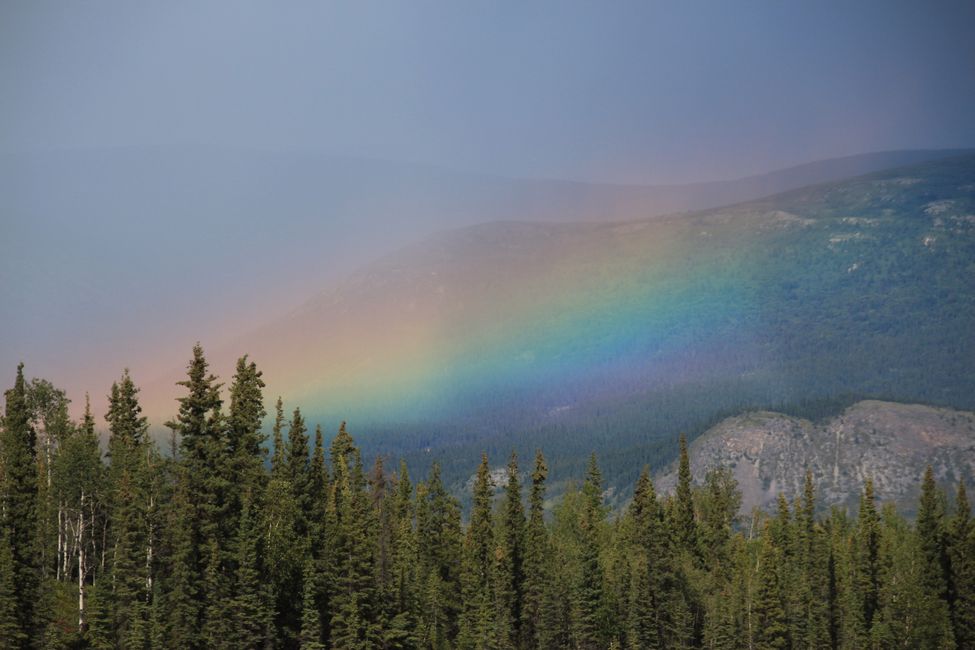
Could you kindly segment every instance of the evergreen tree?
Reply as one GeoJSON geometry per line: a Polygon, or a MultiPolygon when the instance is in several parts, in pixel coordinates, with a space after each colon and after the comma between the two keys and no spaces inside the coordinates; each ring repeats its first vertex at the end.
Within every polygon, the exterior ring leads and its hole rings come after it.
{"type": "Polygon", "coordinates": [[[14,387],[5,393],[5,411],[2,441],[2,501],[0,526],[5,530],[4,537],[12,555],[13,594],[18,628],[11,636],[26,639],[38,633],[40,622],[35,618],[35,606],[39,597],[40,569],[36,560],[39,541],[36,537],[38,522],[36,448],[36,434],[32,426],[22,363],[17,369],[14,387]]]}
{"type": "Polygon", "coordinates": [[[282,478],[271,478],[267,487],[261,525],[265,537],[264,554],[264,567],[267,573],[274,613],[274,637],[280,646],[291,647],[296,643],[300,629],[300,615],[302,595],[301,578],[306,551],[307,539],[299,536],[297,531],[299,512],[292,488],[281,472],[282,478]]]}
{"type": "Polygon", "coordinates": [[[8,532],[4,529],[0,529],[0,647],[15,648],[22,647],[27,641],[27,633],[20,623],[18,607],[14,559],[8,532]]]}
{"type": "Polygon", "coordinates": [[[320,559],[324,546],[322,537],[325,524],[325,514],[327,502],[327,484],[328,478],[324,459],[323,434],[320,425],[316,425],[313,452],[309,462],[306,499],[308,506],[309,535],[315,542],[311,544],[311,550],[316,559],[320,559]]]}
{"type": "Polygon", "coordinates": [[[697,555],[697,535],[692,490],[692,480],[686,438],[682,433],[679,439],[679,456],[677,484],[675,494],[675,516],[673,524],[673,533],[680,549],[697,555]]]}
{"type": "Polygon", "coordinates": [[[309,451],[307,429],[299,408],[295,408],[289,430],[286,460],[286,473],[293,491],[294,498],[299,507],[298,534],[304,536],[308,531],[308,523],[307,518],[311,508],[310,491],[309,451]]]}
{"type": "Polygon", "coordinates": [[[498,554],[498,569],[497,584],[499,608],[498,617],[499,641],[502,647],[513,646],[521,637],[521,625],[524,596],[525,516],[518,471],[517,456],[513,451],[507,469],[507,481],[504,498],[501,505],[500,548],[498,554]]]}
{"type": "Polygon", "coordinates": [[[442,481],[439,463],[433,463],[427,481],[418,487],[416,493],[416,504],[418,564],[420,572],[419,581],[421,587],[419,633],[420,645],[424,647],[443,648],[452,645],[458,633],[458,621],[462,602],[460,572],[463,553],[463,536],[460,523],[460,506],[456,499],[448,493],[442,481]]]}
{"type": "Polygon", "coordinates": [[[357,448],[343,448],[341,438],[348,435],[343,426],[331,447],[338,452],[333,458],[332,509],[335,518],[333,547],[335,559],[332,569],[334,591],[330,596],[330,635],[332,646],[353,650],[371,648],[378,644],[379,634],[376,623],[377,612],[373,563],[373,541],[370,535],[374,522],[362,485],[362,470],[357,448]],[[351,467],[342,452],[346,449],[354,458],[351,467]]]}
{"type": "MultiPolygon", "coordinates": [[[[880,554],[880,522],[875,503],[872,479],[868,478],[861,497],[853,557],[854,588],[859,600],[859,614],[862,621],[862,634],[869,637],[874,617],[878,609],[881,575],[880,554]]],[[[865,642],[863,638],[859,642],[865,642]]]]}
{"type": "Polygon", "coordinates": [[[226,524],[228,482],[225,470],[229,463],[226,428],[221,409],[220,386],[215,376],[208,373],[208,364],[199,343],[193,349],[193,357],[187,367],[187,379],[176,383],[187,389],[188,395],[178,398],[179,405],[178,417],[167,425],[179,433],[181,440],[181,459],[187,469],[187,473],[196,511],[190,522],[204,546],[215,537],[222,550],[227,540],[221,536],[226,524]]]}
{"type": "Polygon", "coordinates": [[[114,555],[112,566],[112,582],[114,589],[110,605],[114,610],[115,630],[123,646],[127,648],[145,648],[148,644],[148,593],[146,567],[145,521],[140,495],[135,487],[133,477],[127,471],[120,476],[116,494],[116,506],[112,521],[115,540],[114,555]]]}
{"type": "Polygon", "coordinates": [[[659,507],[649,469],[645,466],[636,483],[633,500],[628,513],[630,518],[632,541],[636,554],[631,575],[628,633],[631,647],[655,648],[660,646],[662,634],[662,616],[660,599],[664,592],[663,567],[665,541],[663,537],[659,507]]]}
{"type": "Polygon", "coordinates": [[[918,622],[918,627],[924,630],[923,635],[929,644],[945,635],[945,628],[950,628],[949,591],[949,555],[947,531],[945,496],[935,482],[932,466],[928,465],[923,476],[918,513],[916,522],[917,540],[920,551],[921,566],[918,599],[924,602],[918,622]]]}
{"type": "Polygon", "coordinates": [[[830,647],[829,620],[829,611],[833,606],[827,578],[826,557],[823,552],[826,543],[822,533],[815,520],[816,498],[812,472],[807,470],[805,475],[803,495],[800,508],[796,515],[797,539],[798,580],[794,590],[797,594],[793,601],[797,609],[799,623],[795,640],[796,644],[813,650],[830,647]]]}
{"type": "Polygon", "coordinates": [[[263,390],[265,386],[261,372],[246,355],[237,360],[235,375],[229,391],[230,404],[227,422],[227,451],[230,458],[227,499],[230,516],[227,523],[228,535],[234,535],[238,527],[237,519],[242,510],[244,495],[249,492],[252,499],[262,493],[265,481],[264,465],[267,453],[263,446],[267,438],[262,432],[262,423],[266,413],[263,401],[263,390]]]}
{"type": "Polygon", "coordinates": [[[106,578],[92,585],[89,601],[88,627],[86,637],[89,647],[95,650],[113,650],[116,646],[116,638],[110,596],[110,578],[106,578]]]}
{"type": "Polygon", "coordinates": [[[325,646],[322,642],[322,633],[321,616],[318,604],[318,578],[314,560],[309,558],[306,562],[303,574],[303,594],[300,639],[300,650],[324,650],[325,646]]]}
{"type": "Polygon", "coordinates": [[[224,572],[224,564],[221,559],[221,551],[215,538],[211,539],[206,550],[207,556],[204,588],[205,592],[204,597],[205,606],[203,626],[203,637],[207,648],[216,649],[229,649],[233,647],[231,642],[233,631],[230,626],[231,618],[233,613],[230,606],[231,593],[228,577],[224,572]]]}
{"type": "Polygon", "coordinates": [[[257,518],[252,514],[251,500],[249,494],[245,493],[239,523],[236,545],[234,592],[230,607],[232,624],[229,637],[234,648],[260,650],[270,644],[271,620],[272,616],[269,607],[267,590],[262,575],[260,559],[261,533],[257,518]]]}
{"type": "Polygon", "coordinates": [[[584,507],[580,523],[581,555],[580,581],[576,588],[573,606],[576,643],[583,650],[602,647],[605,642],[603,624],[603,572],[600,562],[601,538],[601,526],[606,515],[602,502],[602,477],[594,454],[591,454],[583,489],[584,507]]]}
{"type": "Polygon", "coordinates": [[[950,590],[951,619],[955,639],[959,648],[975,648],[975,528],[971,516],[971,512],[964,481],[959,481],[955,503],[955,510],[949,528],[950,590]]]}
{"type": "Polygon", "coordinates": [[[548,570],[551,551],[544,519],[545,483],[549,471],[542,451],[536,451],[529,505],[529,516],[527,524],[525,539],[524,572],[525,578],[521,628],[522,647],[535,648],[541,647],[541,640],[546,636],[545,621],[543,616],[545,600],[550,589],[548,570]]]}
{"type": "Polygon", "coordinates": [[[413,490],[405,461],[401,461],[395,487],[395,495],[391,510],[389,548],[390,557],[385,602],[386,628],[383,635],[383,647],[391,649],[415,648],[417,644],[416,633],[418,617],[419,596],[417,592],[419,573],[417,565],[418,555],[413,520],[413,490]]]}
{"type": "Polygon", "coordinates": [[[285,476],[286,458],[286,448],[283,437],[283,431],[286,420],[284,414],[282,398],[279,396],[275,405],[275,418],[272,430],[272,438],[273,452],[271,464],[271,474],[272,478],[282,478],[285,476]]]}
{"type": "Polygon", "coordinates": [[[164,625],[166,639],[174,647],[192,649],[201,647],[201,620],[203,612],[203,586],[200,573],[199,543],[193,524],[196,516],[190,479],[186,468],[180,466],[167,528],[170,553],[166,595],[167,613],[164,625]]]}
{"type": "Polygon", "coordinates": [[[463,574],[463,607],[461,629],[458,643],[459,647],[483,649],[497,647],[495,597],[495,547],[491,511],[491,503],[493,492],[487,455],[483,453],[474,484],[471,517],[464,543],[463,574]]]}
{"type": "Polygon", "coordinates": [[[113,589],[111,595],[105,593],[103,607],[109,607],[114,613],[114,629],[124,647],[140,648],[148,646],[149,587],[151,580],[146,559],[150,547],[148,514],[151,482],[148,463],[149,443],[147,439],[148,424],[138,400],[138,391],[126,368],[119,381],[112,386],[106,418],[109,425],[109,456],[111,460],[109,479],[112,486],[110,519],[112,535],[111,572],[113,589]]]}
{"type": "Polygon", "coordinates": [[[202,626],[206,620],[208,629],[210,609],[220,605],[209,601],[226,590],[217,588],[209,576],[224,576],[228,574],[234,534],[229,469],[233,465],[229,450],[227,419],[222,412],[221,385],[209,371],[201,346],[197,344],[187,368],[187,379],[177,383],[187,389],[187,394],[179,399],[178,417],[167,425],[180,435],[182,475],[188,493],[181,507],[186,520],[178,524],[186,530],[179,533],[181,548],[174,548],[174,560],[180,566],[172,572],[179,575],[180,614],[170,614],[179,619],[188,643],[197,644],[205,641],[202,626]]]}
{"type": "Polygon", "coordinates": [[[755,649],[762,650],[784,648],[790,647],[787,616],[783,606],[784,594],[784,586],[781,581],[782,565],[782,552],[775,545],[773,536],[767,528],[762,537],[762,544],[758,562],[757,590],[754,607],[755,631],[755,649]]]}

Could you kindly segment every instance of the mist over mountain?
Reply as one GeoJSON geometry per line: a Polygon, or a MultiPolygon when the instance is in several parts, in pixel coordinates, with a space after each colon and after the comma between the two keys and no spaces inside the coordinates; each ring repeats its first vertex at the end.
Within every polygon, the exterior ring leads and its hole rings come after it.
{"type": "Polygon", "coordinates": [[[348,418],[369,452],[419,459],[440,458],[448,475],[460,481],[470,475],[470,460],[482,448],[501,458],[514,447],[527,454],[536,446],[552,449],[551,466],[577,475],[589,450],[599,449],[608,474],[628,481],[645,461],[655,467],[673,457],[676,433],[697,434],[726,415],[752,408],[778,408],[810,417],[837,413],[858,395],[975,409],[975,350],[969,327],[975,320],[975,288],[970,260],[975,259],[975,157],[968,155],[907,166],[716,209],[626,222],[594,223],[495,222],[445,232],[370,263],[290,314],[214,352],[219,368],[246,351],[265,369],[270,389],[330,428],[348,418]]]}
{"type": "Polygon", "coordinates": [[[280,314],[379,255],[447,228],[492,221],[599,222],[639,218],[720,205],[892,166],[951,155],[947,150],[885,152],[817,162],[756,177],[692,185],[645,187],[499,177],[451,171],[430,166],[310,154],[173,146],[69,150],[0,155],[0,187],[6,218],[0,249],[0,303],[4,304],[2,364],[9,367],[25,359],[39,375],[59,376],[72,394],[90,391],[98,404],[108,382],[126,365],[148,382],[161,371],[159,360],[184,355],[188,341],[233,339],[280,314]]]}

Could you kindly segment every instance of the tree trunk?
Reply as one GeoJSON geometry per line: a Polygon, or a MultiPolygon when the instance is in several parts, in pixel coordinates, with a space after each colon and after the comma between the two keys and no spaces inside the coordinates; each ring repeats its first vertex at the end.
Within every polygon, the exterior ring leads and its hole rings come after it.
{"type": "Polygon", "coordinates": [[[79,513],[78,542],[78,624],[79,632],[84,632],[85,624],[85,575],[86,571],[85,562],[85,547],[84,542],[85,520],[84,506],[85,502],[85,496],[82,490],[81,497],[81,504],[79,513]]]}

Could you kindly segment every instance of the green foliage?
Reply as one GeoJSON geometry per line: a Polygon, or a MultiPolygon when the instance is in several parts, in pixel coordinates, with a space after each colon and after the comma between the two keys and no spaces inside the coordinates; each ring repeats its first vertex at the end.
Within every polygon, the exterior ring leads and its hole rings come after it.
{"type": "Polygon", "coordinates": [[[485,453],[470,486],[472,504],[465,524],[459,501],[448,492],[438,462],[414,489],[405,461],[390,475],[381,457],[366,476],[360,450],[343,423],[330,445],[328,468],[320,426],[310,453],[304,418],[295,408],[287,445],[279,438],[284,416],[278,407],[278,461],[268,470],[260,440],[260,372],[243,358],[238,365],[229,415],[222,417],[219,385],[196,347],[174,427],[183,437],[180,458],[162,459],[147,436],[136,387],[126,372],[112,390],[108,414],[110,465],[103,465],[90,407],[79,426],[59,419],[64,402],[52,385],[19,379],[8,396],[0,448],[3,519],[0,529],[0,646],[11,647],[317,649],[495,648],[503,650],[702,648],[966,648],[975,636],[975,527],[963,482],[950,505],[930,468],[921,480],[917,522],[911,523],[887,505],[879,510],[868,479],[855,518],[837,509],[817,519],[816,486],[807,471],[801,494],[780,496],[775,512],[739,522],[740,494],[730,471],[721,468],[693,478],[686,442],[682,440],[675,493],[658,497],[648,466],[639,474],[627,507],[615,511],[608,506],[602,471],[593,453],[579,489],[570,484],[545,517],[549,465],[540,451],[535,454],[526,511],[517,456],[512,453],[506,468],[492,468],[485,453]],[[26,618],[21,578],[38,587],[26,618]],[[37,516],[42,498],[54,516],[52,528],[37,516]],[[505,484],[496,490],[491,477],[503,472],[505,484]],[[50,463],[42,437],[51,432],[50,463]],[[34,553],[18,547],[26,538],[34,553]]]}

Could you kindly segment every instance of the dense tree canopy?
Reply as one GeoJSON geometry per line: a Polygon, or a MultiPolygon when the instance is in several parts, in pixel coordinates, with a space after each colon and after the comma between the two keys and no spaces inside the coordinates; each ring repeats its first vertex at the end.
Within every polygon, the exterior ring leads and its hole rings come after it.
{"type": "Polygon", "coordinates": [[[178,434],[178,454],[161,454],[149,436],[136,385],[127,370],[110,389],[106,452],[103,456],[90,407],[77,424],[67,419],[67,396],[45,380],[26,381],[21,366],[7,395],[0,439],[0,648],[220,648],[383,649],[820,648],[975,648],[975,530],[964,482],[948,497],[931,468],[921,478],[917,521],[910,522],[874,498],[872,482],[866,479],[857,512],[817,510],[817,488],[808,472],[800,494],[781,495],[776,513],[753,513],[748,523],[739,520],[741,496],[729,469],[692,477],[686,443],[680,438],[678,482],[674,494],[658,495],[648,469],[643,470],[624,508],[610,509],[599,462],[593,453],[583,480],[553,504],[545,497],[550,468],[540,450],[526,472],[514,453],[501,470],[484,454],[469,487],[472,507],[463,519],[460,501],[445,488],[438,463],[414,483],[404,461],[392,472],[382,457],[366,472],[358,446],[344,423],[329,444],[317,425],[312,440],[300,408],[288,419],[278,398],[269,449],[266,448],[264,382],[256,365],[245,357],[238,361],[225,414],[222,386],[209,372],[202,348],[195,346],[171,428],[178,434]]]}

